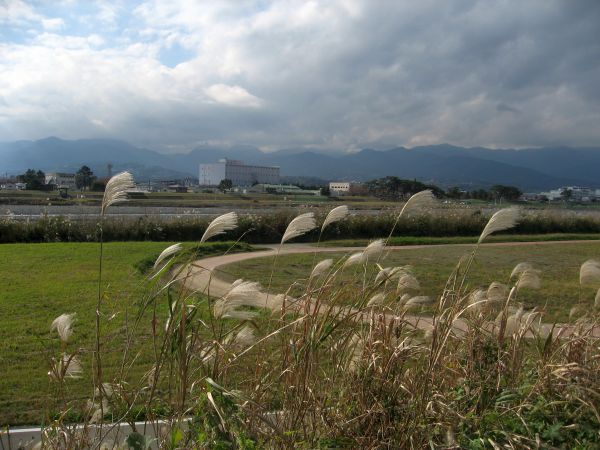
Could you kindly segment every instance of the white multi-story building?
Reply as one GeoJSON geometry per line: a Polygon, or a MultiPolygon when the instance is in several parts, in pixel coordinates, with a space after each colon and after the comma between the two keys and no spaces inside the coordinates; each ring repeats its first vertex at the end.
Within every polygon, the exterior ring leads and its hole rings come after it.
{"type": "Polygon", "coordinates": [[[50,172],[45,174],[45,184],[49,184],[53,185],[57,188],[63,188],[76,189],[75,174],[54,172],[50,172]]]}
{"type": "Polygon", "coordinates": [[[275,166],[261,166],[247,165],[240,161],[227,159],[220,159],[217,163],[203,164],[199,165],[199,186],[217,186],[221,181],[226,179],[230,180],[234,186],[250,186],[259,183],[274,184],[278,184],[280,180],[280,168],[275,166]]]}

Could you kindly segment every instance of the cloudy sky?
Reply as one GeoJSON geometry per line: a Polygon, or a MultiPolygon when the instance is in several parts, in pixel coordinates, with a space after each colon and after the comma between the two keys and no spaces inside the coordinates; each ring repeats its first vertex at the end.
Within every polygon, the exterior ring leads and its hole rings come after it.
{"type": "Polygon", "coordinates": [[[467,146],[519,147],[564,144],[575,146],[600,146],[600,0],[398,0],[248,1],[152,0],[148,1],[0,0],[0,141],[41,138],[52,135],[66,138],[111,137],[163,151],[183,151],[204,143],[220,145],[249,144],[265,149],[308,147],[350,150],[366,147],[385,148],[447,142],[467,146]]]}

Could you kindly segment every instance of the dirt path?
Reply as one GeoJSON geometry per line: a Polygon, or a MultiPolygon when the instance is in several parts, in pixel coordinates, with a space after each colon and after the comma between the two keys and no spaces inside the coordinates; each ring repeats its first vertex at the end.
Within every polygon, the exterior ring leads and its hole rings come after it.
{"type": "MultiPolygon", "coordinates": [[[[229,289],[231,284],[220,276],[220,268],[230,264],[256,258],[267,257],[275,255],[279,245],[268,245],[266,250],[252,252],[223,255],[205,258],[195,261],[192,265],[191,275],[187,282],[188,287],[200,292],[213,296],[223,296],[229,289]]],[[[285,244],[279,251],[279,255],[310,253],[350,253],[362,251],[365,247],[318,247],[308,244],[285,244]]],[[[546,336],[551,332],[556,335],[560,335],[566,337],[582,330],[567,324],[560,324],[540,323],[537,329],[542,336],[546,336]]],[[[590,243],[599,241],[589,240],[575,240],[571,241],[516,242],[482,244],[482,247],[501,247],[590,243]]],[[[386,318],[390,320],[402,320],[419,329],[427,330],[432,328],[432,319],[428,317],[415,315],[405,315],[401,318],[387,314],[386,318]]],[[[432,245],[410,245],[406,246],[391,246],[385,248],[388,250],[399,251],[413,249],[428,248],[432,245]]],[[[464,320],[460,319],[453,324],[458,332],[465,331],[468,327],[464,320]]],[[[440,244],[435,247],[458,247],[473,248],[473,244],[440,244]]],[[[591,332],[596,337],[600,337],[600,326],[595,326],[591,332]]],[[[491,321],[486,327],[492,333],[497,327],[491,321]]],[[[361,313],[366,320],[370,314],[361,313]]],[[[533,337],[533,333],[529,332],[528,336],[533,337]]]]}

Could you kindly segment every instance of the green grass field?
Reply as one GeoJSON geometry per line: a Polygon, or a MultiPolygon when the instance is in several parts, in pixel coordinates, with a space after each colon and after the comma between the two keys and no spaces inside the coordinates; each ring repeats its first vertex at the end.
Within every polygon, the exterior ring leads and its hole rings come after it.
{"type": "MultiPolygon", "coordinates": [[[[58,339],[49,329],[52,319],[63,313],[76,313],[75,332],[68,348],[70,352],[81,347],[84,371],[81,379],[69,381],[67,396],[85,401],[91,394],[91,355],[87,353],[92,346],[94,337],[94,314],[97,292],[99,244],[90,243],[57,243],[53,244],[7,244],[0,246],[0,282],[2,286],[0,303],[0,425],[40,423],[50,411],[55,394],[47,375],[50,357],[58,354],[60,347],[58,339]]],[[[529,307],[538,306],[546,311],[546,320],[567,320],[570,307],[579,302],[578,270],[584,260],[600,256],[600,242],[594,243],[552,244],[505,247],[482,247],[469,279],[471,287],[484,286],[495,280],[506,282],[513,267],[517,262],[528,261],[542,270],[542,290],[524,292],[520,299],[529,307]]],[[[103,306],[106,320],[115,314],[113,321],[105,320],[104,358],[106,374],[109,378],[120,367],[124,343],[126,314],[131,322],[137,310],[134,302],[140,299],[144,291],[143,276],[136,267],[148,265],[169,243],[159,242],[127,242],[105,244],[104,281],[106,297],[103,306]]],[[[470,247],[431,246],[427,248],[392,251],[384,261],[384,266],[412,264],[423,288],[423,294],[436,296],[458,260],[470,247]]],[[[273,291],[284,291],[292,281],[306,278],[311,269],[313,254],[281,256],[273,280],[273,291]]],[[[231,279],[240,277],[267,285],[272,262],[272,258],[260,258],[224,267],[225,274],[231,279]]],[[[129,375],[130,379],[139,379],[150,364],[149,317],[145,317],[141,333],[136,338],[134,353],[140,351],[129,375]]],[[[592,306],[594,292],[586,289],[582,293],[584,305],[592,306]]],[[[353,268],[347,270],[346,279],[359,278],[362,274],[353,268]]],[[[211,250],[222,254],[226,245],[219,243],[211,250]]],[[[342,254],[317,255],[317,261],[342,254]]],[[[165,318],[165,305],[159,313],[165,318]]]]}
{"type": "MultiPolygon", "coordinates": [[[[82,378],[68,382],[68,397],[86,399],[91,396],[91,356],[88,352],[94,341],[94,321],[97,296],[99,244],[91,243],[54,243],[50,244],[0,244],[0,284],[2,288],[0,298],[0,425],[39,424],[44,418],[46,407],[52,405],[53,394],[48,375],[50,358],[59,353],[60,345],[56,335],[49,330],[52,320],[63,313],[76,313],[74,333],[67,351],[83,348],[82,361],[84,370],[82,378]]],[[[145,291],[144,277],[136,267],[147,267],[170,242],[127,242],[104,244],[104,276],[105,297],[103,308],[105,318],[103,331],[107,339],[103,344],[107,379],[120,367],[125,333],[124,325],[126,313],[131,323],[138,309],[133,303],[140,299],[145,291]]],[[[147,369],[148,335],[138,334],[134,351],[142,350],[130,375],[138,377],[147,369]]],[[[222,254],[231,243],[203,244],[208,254],[215,252],[222,254]]],[[[148,331],[149,316],[141,328],[148,331]]],[[[167,312],[163,303],[162,316],[167,312]]]]}
{"type": "MultiPolygon", "coordinates": [[[[542,286],[540,290],[523,290],[519,295],[519,300],[523,302],[526,308],[537,307],[545,311],[545,321],[566,321],[571,307],[580,303],[579,266],[587,259],[600,257],[600,242],[563,244],[559,243],[519,246],[495,247],[481,247],[468,279],[471,288],[486,287],[493,281],[507,283],[512,269],[517,263],[527,261],[542,271],[542,286]]],[[[468,246],[432,246],[427,248],[413,249],[408,248],[390,252],[382,262],[384,266],[404,265],[409,264],[414,266],[415,273],[422,287],[422,294],[438,298],[445,283],[461,256],[469,252],[472,247],[468,246]]],[[[310,273],[313,261],[313,254],[281,256],[277,263],[277,269],[273,275],[272,290],[278,292],[285,292],[293,281],[307,278],[310,273]]],[[[264,287],[268,285],[273,259],[269,258],[252,259],[229,265],[223,268],[224,275],[230,279],[241,278],[261,282],[264,287]]],[[[595,292],[591,289],[587,288],[581,291],[582,301],[587,308],[593,306],[595,292]]],[[[354,279],[362,279],[361,269],[346,268],[346,279],[349,283],[354,279]]],[[[340,252],[326,255],[318,255],[315,261],[343,256],[340,252]]]]}

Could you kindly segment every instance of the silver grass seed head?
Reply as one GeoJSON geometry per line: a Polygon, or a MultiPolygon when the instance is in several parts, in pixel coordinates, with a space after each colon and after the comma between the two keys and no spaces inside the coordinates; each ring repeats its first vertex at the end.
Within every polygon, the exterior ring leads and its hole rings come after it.
{"type": "Polygon", "coordinates": [[[480,243],[490,235],[496,232],[506,230],[512,228],[517,224],[520,212],[518,208],[512,207],[499,210],[494,214],[492,216],[486,225],[477,242],[480,243]]]}
{"type": "Polygon", "coordinates": [[[345,262],[343,266],[344,268],[347,267],[354,265],[361,264],[363,263],[365,259],[364,256],[364,252],[360,251],[362,252],[357,252],[349,256],[345,262]]]}
{"type": "Polygon", "coordinates": [[[525,262],[521,262],[516,265],[511,273],[510,277],[511,279],[519,275],[525,271],[528,270],[533,269],[533,266],[529,263],[525,262]]]}
{"type": "Polygon", "coordinates": [[[498,302],[502,301],[506,299],[509,292],[508,287],[504,284],[499,282],[493,281],[489,286],[487,292],[487,297],[490,301],[494,302],[498,302]]]}
{"type": "Polygon", "coordinates": [[[385,247],[385,243],[384,239],[379,239],[372,242],[365,248],[363,252],[365,260],[373,259],[379,256],[383,252],[385,247]]]}
{"type": "Polygon", "coordinates": [[[427,296],[414,296],[409,299],[405,304],[406,307],[419,306],[427,305],[433,303],[433,299],[431,297],[427,296]]]}
{"type": "Polygon", "coordinates": [[[305,234],[311,231],[317,227],[316,221],[313,212],[309,212],[300,215],[293,219],[288,225],[282,238],[281,243],[282,244],[294,238],[305,234]]]}
{"type": "Polygon", "coordinates": [[[517,290],[522,288],[539,289],[541,285],[540,275],[540,271],[533,269],[527,269],[520,274],[517,284],[517,290]]]}
{"type": "Polygon", "coordinates": [[[104,193],[101,208],[101,215],[105,214],[108,207],[114,204],[127,201],[127,191],[131,189],[135,186],[133,176],[128,172],[122,172],[116,175],[115,175],[107,182],[104,193]]]}
{"type": "Polygon", "coordinates": [[[323,223],[321,229],[322,233],[326,227],[331,224],[342,220],[349,215],[349,210],[347,205],[341,205],[331,210],[326,217],[323,223]]]}
{"type": "Polygon", "coordinates": [[[431,190],[423,190],[411,196],[407,201],[403,207],[400,214],[402,214],[412,209],[422,208],[425,207],[429,207],[435,204],[435,197],[431,190]]]}
{"type": "Polygon", "coordinates": [[[240,280],[236,280],[227,293],[214,304],[214,315],[218,318],[223,318],[227,317],[245,320],[255,316],[257,314],[252,311],[241,311],[236,308],[243,306],[264,307],[263,297],[259,283],[240,280]]]}
{"type": "Polygon", "coordinates": [[[600,308],[600,288],[599,288],[596,294],[595,298],[594,305],[596,308],[600,308]]]}
{"type": "Polygon", "coordinates": [[[51,332],[56,330],[61,340],[66,343],[69,339],[73,333],[72,326],[73,320],[75,316],[75,312],[71,314],[63,314],[57,317],[52,323],[50,328],[51,332]]]}
{"type": "Polygon", "coordinates": [[[331,267],[333,263],[333,259],[325,259],[316,264],[313,269],[310,277],[313,278],[321,275],[327,271],[331,267]]]}
{"type": "Polygon", "coordinates": [[[379,305],[383,303],[386,297],[384,293],[377,293],[370,298],[367,304],[367,306],[374,306],[379,305]]]}
{"type": "Polygon", "coordinates": [[[156,269],[162,261],[178,252],[182,249],[182,247],[181,243],[177,243],[168,247],[163,250],[156,260],[154,264],[154,269],[156,269]]]}
{"type": "Polygon", "coordinates": [[[411,290],[416,291],[420,290],[421,287],[419,281],[413,275],[409,274],[403,274],[398,280],[397,293],[404,293],[411,290]]]}
{"type": "Polygon", "coordinates": [[[230,212],[217,217],[213,219],[206,229],[200,241],[202,243],[211,238],[215,236],[219,235],[236,228],[238,223],[238,215],[234,212],[230,212]]]}
{"type": "Polygon", "coordinates": [[[600,283],[600,262],[593,259],[585,261],[581,266],[580,271],[580,285],[594,285],[600,283]]]}

